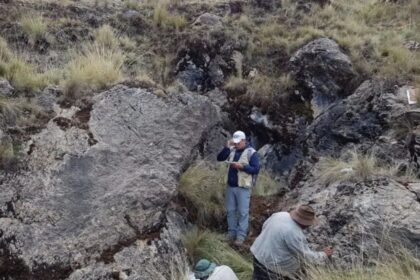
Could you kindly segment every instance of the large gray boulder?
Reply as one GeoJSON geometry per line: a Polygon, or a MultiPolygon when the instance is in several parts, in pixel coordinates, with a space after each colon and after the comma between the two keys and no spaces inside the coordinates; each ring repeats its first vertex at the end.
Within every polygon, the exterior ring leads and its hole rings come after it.
{"type": "Polygon", "coordinates": [[[150,271],[149,278],[137,275],[136,279],[168,279],[170,275],[170,262],[176,257],[182,258],[182,250],[174,248],[170,243],[179,244],[167,237],[163,238],[164,232],[174,221],[165,214],[169,204],[176,192],[178,177],[198,152],[206,132],[211,130],[220,121],[219,110],[205,97],[186,94],[173,94],[164,100],[142,89],[118,86],[94,97],[92,110],[87,113],[74,108],[58,112],[57,117],[49,122],[45,130],[33,136],[27,147],[27,168],[15,176],[3,178],[0,189],[0,275],[5,275],[11,279],[65,279],[74,271],[70,279],[102,279],[91,275],[87,278],[83,277],[83,269],[105,271],[116,262],[124,263],[127,268],[129,257],[132,266],[145,264],[144,271],[150,271]],[[152,259],[156,267],[148,266],[152,259]],[[159,275],[152,274],[158,271],[159,275]]]}
{"type": "Polygon", "coordinates": [[[356,77],[356,75],[349,57],[343,53],[337,43],[330,39],[326,38],[321,38],[312,41],[298,50],[290,60],[290,65],[296,81],[301,85],[311,94],[313,111],[315,116],[319,115],[323,111],[332,103],[338,99],[351,93],[353,89],[350,82],[356,77]]]}

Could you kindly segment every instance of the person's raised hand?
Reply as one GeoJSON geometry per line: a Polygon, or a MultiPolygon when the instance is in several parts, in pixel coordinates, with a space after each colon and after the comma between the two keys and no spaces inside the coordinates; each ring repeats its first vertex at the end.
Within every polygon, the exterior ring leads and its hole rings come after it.
{"type": "Polygon", "coordinates": [[[227,141],[226,146],[227,147],[229,148],[234,145],[233,141],[231,139],[227,141]]]}
{"type": "Polygon", "coordinates": [[[242,170],[243,169],[243,165],[239,163],[232,163],[231,166],[236,169],[242,170]]]}
{"type": "Polygon", "coordinates": [[[334,250],[333,249],[330,245],[329,247],[324,248],[323,252],[324,250],[324,252],[327,256],[328,257],[332,256],[334,250]]]}

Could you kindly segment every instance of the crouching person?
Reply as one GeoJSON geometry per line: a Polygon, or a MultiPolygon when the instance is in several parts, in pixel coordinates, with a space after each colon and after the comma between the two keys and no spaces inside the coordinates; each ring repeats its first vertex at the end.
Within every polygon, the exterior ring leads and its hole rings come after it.
{"type": "Polygon", "coordinates": [[[273,214],[270,218],[265,221],[262,231],[253,244],[251,250],[254,257],[254,267],[253,280],[281,280],[298,279],[302,271],[302,264],[306,261],[314,263],[321,263],[334,253],[331,247],[326,247],[323,251],[317,252],[310,249],[303,230],[316,223],[317,220],[313,208],[307,205],[303,205],[290,212],[278,212],[273,214]]]}
{"type": "Polygon", "coordinates": [[[213,263],[206,259],[202,259],[194,266],[194,275],[189,280],[238,280],[237,276],[229,266],[223,265],[218,266],[214,263],[213,263]]]}

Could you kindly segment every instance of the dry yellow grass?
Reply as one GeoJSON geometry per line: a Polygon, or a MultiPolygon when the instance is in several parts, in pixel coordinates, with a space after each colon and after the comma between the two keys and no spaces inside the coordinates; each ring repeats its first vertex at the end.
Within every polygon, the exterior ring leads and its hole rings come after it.
{"type": "Polygon", "coordinates": [[[13,56],[6,65],[5,69],[6,71],[5,76],[17,90],[25,90],[30,91],[37,90],[41,89],[47,85],[47,81],[44,75],[36,71],[35,67],[17,56],[13,56]]]}
{"type": "Polygon", "coordinates": [[[105,48],[110,49],[116,49],[119,45],[119,39],[116,35],[113,29],[110,25],[106,24],[105,24],[95,31],[95,42],[105,48]]]}
{"type": "Polygon", "coordinates": [[[160,0],[158,1],[157,1],[154,7],[153,20],[156,26],[160,28],[167,29],[173,29],[177,31],[178,31],[184,28],[187,24],[186,18],[181,15],[175,14],[170,13],[169,8],[170,1],[166,0],[160,0]]]}
{"type": "Polygon", "coordinates": [[[309,278],[315,280],[416,280],[420,279],[420,260],[415,257],[409,252],[399,252],[396,250],[393,255],[388,255],[381,260],[376,262],[376,266],[366,267],[361,264],[356,264],[350,269],[344,269],[320,267],[313,267],[308,270],[309,278]]]}
{"type": "Polygon", "coordinates": [[[101,45],[95,44],[87,46],[81,51],[78,54],[69,64],[67,68],[67,76],[65,82],[65,87],[67,91],[70,91],[79,88],[87,88],[91,90],[97,90],[116,83],[122,79],[122,69],[124,58],[124,56],[122,52],[118,50],[110,50],[101,45]]]}
{"type": "Polygon", "coordinates": [[[365,154],[361,154],[355,151],[349,153],[343,154],[343,158],[337,158],[327,157],[321,158],[317,165],[316,174],[318,181],[322,184],[328,185],[335,182],[349,181],[352,182],[361,182],[373,179],[379,176],[402,179],[408,181],[418,181],[417,174],[419,173],[412,169],[408,168],[402,172],[397,164],[380,164],[377,158],[373,153],[365,154]]]}
{"type": "MultiPolygon", "coordinates": [[[[225,216],[225,208],[224,204],[227,176],[227,164],[221,163],[215,167],[211,167],[211,164],[206,162],[200,162],[190,168],[181,176],[179,191],[182,196],[187,199],[187,202],[191,204],[195,210],[194,216],[197,216],[197,225],[206,225],[213,224],[224,220],[225,216]]],[[[261,196],[269,196],[279,193],[281,185],[273,179],[273,175],[263,169],[258,176],[256,185],[252,190],[252,195],[261,196]]]]}
{"type": "Polygon", "coordinates": [[[34,41],[40,39],[44,37],[47,31],[47,25],[43,17],[41,16],[26,15],[21,19],[20,23],[22,27],[23,30],[29,38],[30,40],[34,41]]]}

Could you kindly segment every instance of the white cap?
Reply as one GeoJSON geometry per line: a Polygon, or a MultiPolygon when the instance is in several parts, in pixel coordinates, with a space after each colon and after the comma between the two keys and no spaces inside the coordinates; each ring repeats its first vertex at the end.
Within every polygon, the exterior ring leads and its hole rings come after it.
{"type": "Polygon", "coordinates": [[[232,137],[233,142],[237,144],[238,143],[242,140],[246,139],[246,136],[244,132],[242,131],[236,131],[233,135],[233,139],[232,137]]]}

